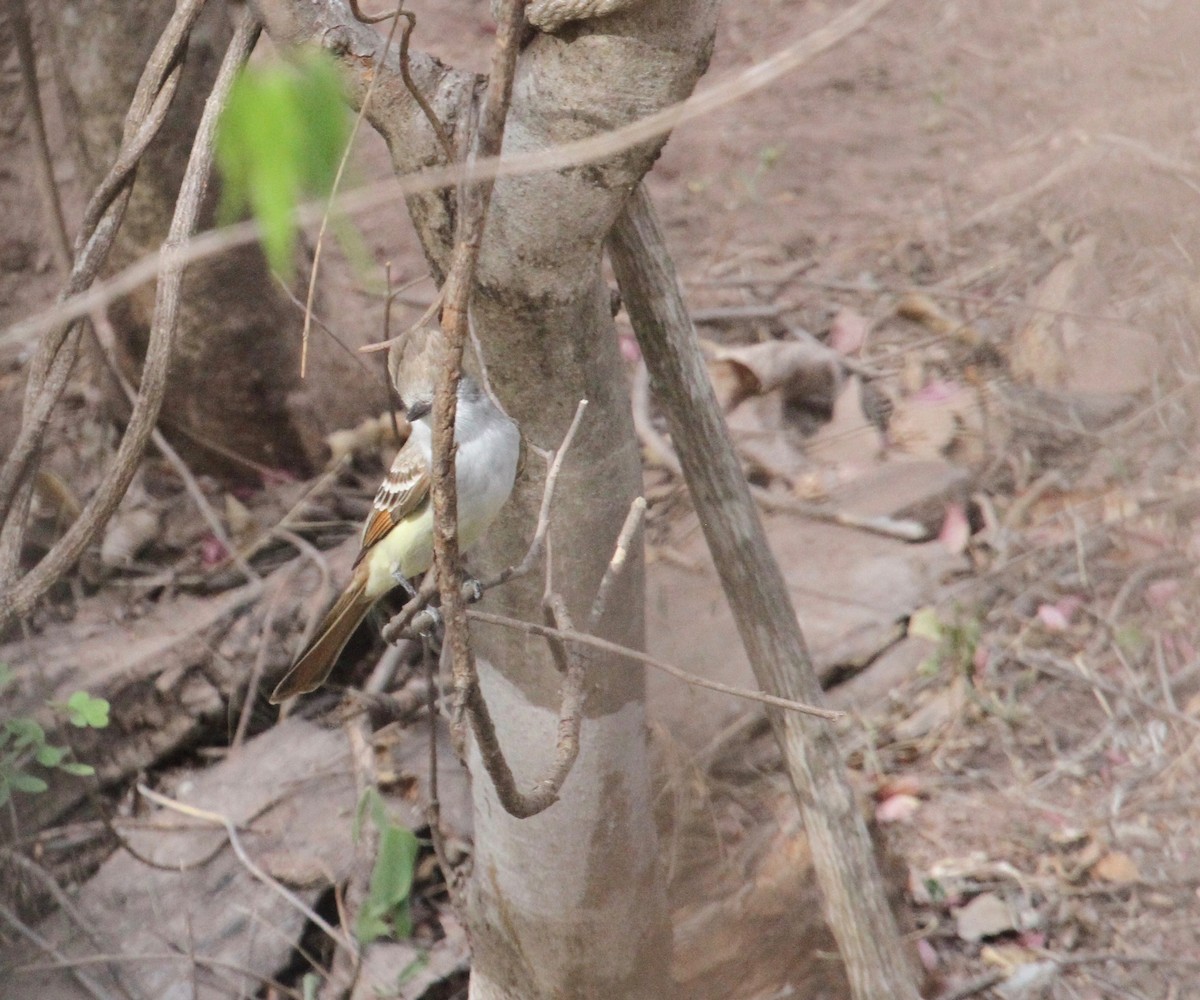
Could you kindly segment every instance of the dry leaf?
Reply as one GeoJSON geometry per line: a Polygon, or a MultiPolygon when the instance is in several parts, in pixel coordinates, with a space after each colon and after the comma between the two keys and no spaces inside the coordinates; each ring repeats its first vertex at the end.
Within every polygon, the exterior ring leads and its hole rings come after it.
{"type": "Polygon", "coordinates": [[[988,892],[976,897],[955,913],[956,931],[959,938],[972,943],[1016,929],[1013,914],[1007,903],[997,894],[988,892]]]}
{"type": "Polygon", "coordinates": [[[1134,883],[1140,880],[1140,875],[1136,864],[1128,854],[1119,851],[1115,851],[1107,854],[1098,861],[1092,870],[1092,874],[1100,880],[1114,884],[1123,885],[1134,883]]]}
{"type": "Polygon", "coordinates": [[[718,350],[709,365],[715,385],[720,384],[727,394],[720,402],[728,412],[749,396],[766,394],[778,388],[789,403],[829,415],[840,388],[842,376],[841,364],[837,354],[828,347],[813,339],[806,338],[757,344],[718,350]]]}
{"type": "Polygon", "coordinates": [[[120,511],[111,519],[105,531],[100,551],[101,562],[106,566],[117,568],[128,565],[157,535],[159,524],[158,513],[145,508],[120,511]]]}

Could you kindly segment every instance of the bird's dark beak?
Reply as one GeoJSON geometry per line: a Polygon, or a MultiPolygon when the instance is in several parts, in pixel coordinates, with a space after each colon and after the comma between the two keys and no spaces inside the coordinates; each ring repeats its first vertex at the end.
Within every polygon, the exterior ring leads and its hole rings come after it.
{"type": "Polygon", "coordinates": [[[406,416],[410,423],[420,419],[428,415],[431,411],[431,401],[416,401],[409,406],[406,411],[406,416]]]}

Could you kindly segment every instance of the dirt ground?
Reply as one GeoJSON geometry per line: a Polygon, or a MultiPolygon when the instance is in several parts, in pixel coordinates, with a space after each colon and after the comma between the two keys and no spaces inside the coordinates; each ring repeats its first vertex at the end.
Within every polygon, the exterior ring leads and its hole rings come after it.
{"type": "MultiPolygon", "coordinates": [[[[714,349],[819,338],[835,355],[837,405],[818,425],[774,394],[745,402],[728,416],[752,477],[780,504],[820,500],[845,513],[913,520],[929,530],[918,543],[772,510],[766,525],[833,703],[850,710],[840,737],[875,824],[899,911],[929,976],[928,996],[1185,998],[1200,995],[1200,856],[1197,852],[1200,701],[1200,475],[1196,421],[1200,372],[1200,13],[1186,0],[1016,0],[1003,4],[895,0],[865,30],[772,86],[674,134],[649,180],[700,334],[714,349]],[[869,418],[882,394],[893,410],[885,434],[869,418]]],[[[676,908],[676,973],[689,997],[767,998],[844,996],[817,909],[803,841],[777,754],[757,711],[652,677],[652,721],[661,763],[664,852],[676,908]]],[[[741,684],[750,677],[684,493],[656,453],[654,406],[644,403],[651,651],[698,673],[741,684]]],[[[0,324],[17,321],[53,299],[59,284],[36,205],[15,57],[1,41],[0,70],[0,324]]],[[[708,87],[825,23],[843,3],[760,0],[725,7],[708,87]]],[[[483,65],[487,3],[426,4],[417,41],[457,65],[483,65]]],[[[404,280],[422,272],[415,239],[397,215],[363,222],[366,244],[404,280]]],[[[352,342],[376,335],[380,307],[342,271],[338,316],[352,342]]],[[[14,428],[28,347],[0,353],[0,436],[14,428]]],[[[50,463],[88,480],[109,439],[72,436],[50,463]]],[[[365,136],[358,159],[366,177],[387,169],[381,142],[365,136]]],[[[70,405],[90,415],[96,402],[81,384],[70,405]]],[[[79,200],[65,159],[57,170],[72,205],[79,200]]],[[[202,764],[205,751],[193,746],[169,766],[202,764]]],[[[351,502],[328,515],[353,524],[351,502]]],[[[287,510],[292,493],[262,507],[287,510]]]]}

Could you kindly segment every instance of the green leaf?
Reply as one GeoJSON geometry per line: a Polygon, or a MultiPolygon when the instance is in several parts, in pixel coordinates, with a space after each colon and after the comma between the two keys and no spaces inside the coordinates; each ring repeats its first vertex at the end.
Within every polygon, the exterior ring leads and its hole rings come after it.
{"type": "Polygon", "coordinates": [[[6,721],[5,727],[16,739],[13,745],[15,750],[32,745],[41,745],[45,740],[45,732],[41,725],[31,718],[19,717],[6,721]]]}
{"type": "Polygon", "coordinates": [[[379,846],[366,899],[360,909],[356,925],[356,935],[364,945],[387,934],[402,938],[410,937],[412,929],[409,899],[419,842],[411,831],[396,823],[388,816],[382,797],[372,789],[363,796],[359,812],[368,811],[380,832],[379,846]]]}
{"type": "Polygon", "coordinates": [[[910,618],[908,628],[908,635],[925,638],[938,643],[943,636],[943,629],[938,617],[936,609],[932,607],[925,607],[914,612],[910,618]]]}
{"type": "Polygon", "coordinates": [[[35,757],[38,763],[46,767],[57,767],[63,760],[67,753],[66,747],[58,747],[47,744],[43,744],[38,747],[35,757]]]}
{"type": "Polygon", "coordinates": [[[304,975],[301,981],[303,1000],[317,1000],[318,995],[318,991],[322,981],[321,977],[315,973],[310,972],[304,975]]]}
{"type": "Polygon", "coordinates": [[[16,676],[15,672],[11,666],[4,662],[0,662],[0,693],[14,681],[16,676]]]}
{"type": "Polygon", "coordinates": [[[109,717],[110,705],[108,701],[102,698],[94,698],[83,691],[76,691],[71,695],[66,704],[70,723],[79,728],[93,728],[102,729],[109,725],[109,717]]]}
{"type": "Polygon", "coordinates": [[[66,762],[59,765],[59,770],[71,775],[83,777],[91,776],[95,774],[95,769],[92,765],[76,762],[66,762]]]}
{"type": "Polygon", "coordinates": [[[8,777],[4,774],[0,774],[0,806],[5,805],[9,800],[11,796],[11,790],[8,777]]]}
{"type": "Polygon", "coordinates": [[[9,783],[14,790],[36,794],[47,790],[48,784],[42,779],[32,775],[19,772],[9,776],[9,783]]]}
{"type": "Polygon", "coordinates": [[[230,222],[248,208],[262,228],[264,248],[271,266],[287,280],[291,278],[296,237],[295,208],[303,197],[328,195],[348,138],[349,121],[338,73],[331,59],[320,52],[310,52],[295,65],[281,64],[246,67],[236,80],[219,123],[215,153],[224,184],[219,215],[222,222],[230,222]]]}

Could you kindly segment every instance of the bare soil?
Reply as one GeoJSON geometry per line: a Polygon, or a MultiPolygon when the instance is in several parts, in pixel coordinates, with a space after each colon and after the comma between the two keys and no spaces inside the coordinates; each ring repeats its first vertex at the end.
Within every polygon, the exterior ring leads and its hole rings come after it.
{"type": "MultiPolygon", "coordinates": [[[[1200,994],[1200,865],[1196,845],[1200,686],[1200,517],[1196,389],[1200,371],[1200,110],[1200,15],[1185,0],[1012,0],[1007,4],[896,0],[863,31],[786,79],[673,135],[649,181],[703,338],[719,346],[788,340],[807,330],[874,375],[895,408],[886,437],[868,421],[851,371],[829,421],[811,435],[776,396],[747,402],[729,415],[753,478],[779,498],[919,518],[934,534],[917,545],[775,511],[766,520],[819,666],[850,715],[839,730],[903,918],[929,974],[929,997],[968,988],[992,996],[1183,998],[1200,994]]],[[[818,913],[803,840],[770,736],[751,707],[652,679],[652,720],[662,763],[664,853],[676,906],[676,973],[691,997],[772,998],[845,995],[818,913]]],[[[685,495],[646,441],[652,651],[698,673],[746,684],[748,672],[685,495]]],[[[20,320],[52,300],[60,284],[40,217],[15,55],[3,42],[0,57],[0,325],[20,320]]],[[[807,0],[759,0],[726,6],[707,87],[821,25],[844,5],[807,0]]],[[[85,370],[48,449],[48,466],[84,497],[111,442],[85,370]]],[[[167,533],[140,559],[137,574],[200,572],[205,532],[175,483],[151,461],[144,480],[167,533]]],[[[461,65],[477,65],[489,36],[487,3],[426,4],[416,42],[461,65]]],[[[352,342],[379,335],[382,308],[347,265],[334,263],[324,300],[352,342]]],[[[96,571],[89,561],[73,590],[111,601],[102,614],[89,604],[93,636],[145,613],[145,590],[96,571]]],[[[397,285],[423,270],[415,240],[398,210],[361,223],[376,262],[392,261],[397,285]]],[[[0,442],[14,435],[28,345],[0,351],[0,442]]],[[[294,484],[246,498],[252,530],[287,512],[302,487],[294,484]]],[[[320,543],[353,529],[354,497],[327,505],[320,543]]],[[[360,139],[361,176],[387,171],[381,142],[360,139]]],[[[203,735],[167,766],[197,768],[205,763],[203,735]]],[[[70,207],[80,204],[66,156],[55,164],[70,207]]],[[[283,657],[304,620],[275,624],[283,657]]],[[[38,624],[74,615],[66,592],[38,624]]],[[[57,133],[51,74],[43,73],[53,142],[57,133]]],[[[376,466],[359,463],[360,497],[369,494],[376,466]]],[[[57,511],[37,522],[49,539],[57,511]]],[[[415,317],[428,285],[409,296],[415,317]]]]}

